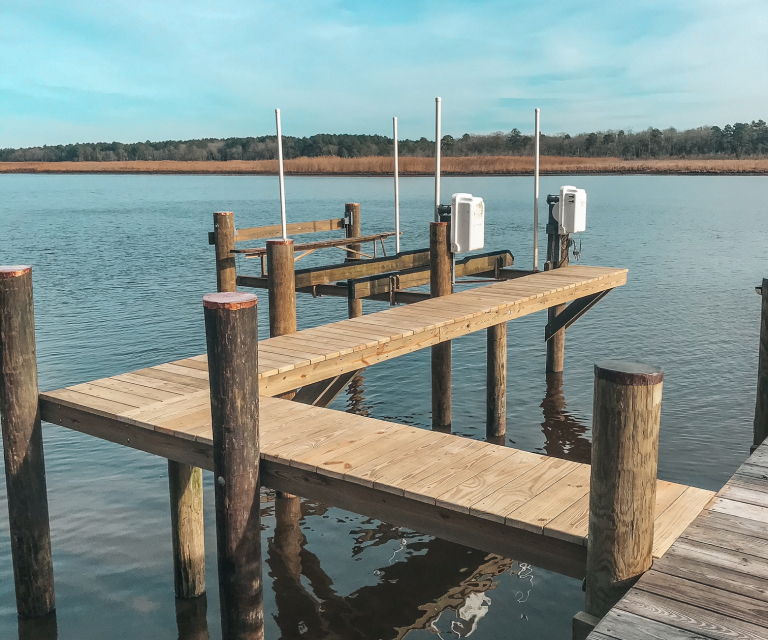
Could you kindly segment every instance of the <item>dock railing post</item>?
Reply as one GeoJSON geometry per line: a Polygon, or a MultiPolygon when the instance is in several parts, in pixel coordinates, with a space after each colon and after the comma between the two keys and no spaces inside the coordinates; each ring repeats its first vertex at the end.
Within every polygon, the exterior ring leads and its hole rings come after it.
{"type": "Polygon", "coordinates": [[[264,636],[259,477],[260,458],[257,299],[252,293],[212,293],[204,297],[204,307],[213,435],[213,456],[219,587],[223,640],[261,640],[264,636]]]}
{"type": "Polygon", "coordinates": [[[492,326],[487,329],[487,404],[486,437],[488,441],[504,445],[506,430],[507,352],[507,323],[503,322],[492,326]]]}
{"type": "Polygon", "coordinates": [[[761,288],[759,288],[762,302],[761,307],[761,315],[757,388],[754,422],[754,437],[751,453],[768,437],[768,279],[763,279],[761,288]]]}
{"type": "Polygon", "coordinates": [[[38,403],[38,383],[36,358],[32,268],[28,266],[1,266],[0,271],[0,419],[2,427],[12,561],[14,574],[17,611],[20,618],[36,618],[44,616],[55,609],[55,597],[42,432],[38,403]]]}
{"type": "MultiPolygon", "coordinates": [[[[432,418],[432,426],[433,430],[450,432],[452,423],[451,408],[451,342],[447,341],[431,347],[432,418]]],[[[433,298],[452,294],[451,271],[451,255],[449,245],[449,222],[431,222],[430,227],[430,294],[433,298]]]]}
{"type": "Polygon", "coordinates": [[[594,622],[603,617],[652,564],[653,551],[659,432],[662,397],[663,373],[660,368],[635,363],[605,360],[595,365],[587,566],[586,577],[586,613],[594,622]]]}
{"type": "MultiPolygon", "coordinates": [[[[548,223],[546,227],[548,237],[546,270],[568,266],[569,262],[569,234],[559,234],[559,225],[553,215],[553,205],[558,206],[548,198],[550,206],[548,223]]],[[[563,372],[564,365],[565,329],[561,329],[547,342],[546,363],[546,373],[552,373],[563,372]]],[[[548,322],[552,322],[566,307],[565,303],[548,308],[548,322]]]]}
{"type": "Polygon", "coordinates": [[[213,216],[214,224],[214,240],[216,259],[217,291],[222,292],[236,291],[236,266],[235,255],[231,253],[235,246],[235,233],[234,216],[232,212],[215,212],[213,216]]]}
{"type": "MultiPolygon", "coordinates": [[[[345,227],[347,238],[357,237],[361,236],[360,203],[347,203],[345,206],[345,217],[348,221],[345,227]]],[[[356,299],[348,298],[348,317],[351,318],[359,317],[363,315],[362,299],[356,299]]],[[[344,262],[357,262],[361,259],[360,254],[362,248],[360,244],[348,245],[348,248],[359,253],[353,253],[347,252],[347,256],[344,262]]]]}

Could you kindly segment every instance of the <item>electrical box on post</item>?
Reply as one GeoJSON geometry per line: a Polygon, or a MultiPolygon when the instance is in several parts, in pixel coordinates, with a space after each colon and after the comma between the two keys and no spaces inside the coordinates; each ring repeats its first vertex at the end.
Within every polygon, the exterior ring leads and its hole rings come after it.
{"type": "Polygon", "coordinates": [[[470,194],[464,193],[457,193],[452,195],[451,208],[451,249],[453,253],[457,253],[482,249],[484,245],[484,203],[481,197],[474,197],[470,194]]]}
{"type": "Polygon", "coordinates": [[[563,186],[560,190],[560,194],[558,212],[558,221],[560,229],[560,233],[577,233],[585,231],[586,227],[586,194],[585,190],[570,186],[563,186]]]}

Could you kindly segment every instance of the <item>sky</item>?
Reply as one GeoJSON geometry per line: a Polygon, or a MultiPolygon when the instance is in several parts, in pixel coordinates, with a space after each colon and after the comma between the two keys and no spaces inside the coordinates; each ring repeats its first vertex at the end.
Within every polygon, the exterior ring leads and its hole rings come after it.
{"type": "Polygon", "coordinates": [[[315,133],[391,133],[392,116],[398,116],[400,138],[434,137],[434,98],[442,96],[444,135],[533,129],[533,108],[540,107],[544,134],[614,129],[679,128],[768,119],[768,0],[505,0],[499,1],[349,0],[0,0],[0,148],[81,142],[158,140],[274,134],[274,108],[281,107],[284,135],[306,136],[315,133]]]}

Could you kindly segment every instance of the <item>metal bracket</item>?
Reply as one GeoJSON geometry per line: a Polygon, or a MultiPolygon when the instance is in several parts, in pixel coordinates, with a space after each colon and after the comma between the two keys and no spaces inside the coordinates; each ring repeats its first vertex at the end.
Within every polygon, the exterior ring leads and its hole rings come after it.
{"type": "Polygon", "coordinates": [[[613,289],[608,289],[576,300],[567,306],[564,311],[559,314],[550,322],[545,326],[545,341],[549,341],[556,333],[569,327],[580,318],[613,289]]]}
{"type": "Polygon", "coordinates": [[[211,245],[215,245],[215,232],[211,231],[212,232],[208,232],[208,244],[211,245]]]}
{"type": "Polygon", "coordinates": [[[396,306],[396,293],[400,287],[399,279],[399,275],[393,275],[389,277],[389,290],[390,306],[396,306]]]}
{"type": "Polygon", "coordinates": [[[351,211],[345,211],[344,216],[344,224],[347,228],[353,224],[353,212],[351,211]]]}

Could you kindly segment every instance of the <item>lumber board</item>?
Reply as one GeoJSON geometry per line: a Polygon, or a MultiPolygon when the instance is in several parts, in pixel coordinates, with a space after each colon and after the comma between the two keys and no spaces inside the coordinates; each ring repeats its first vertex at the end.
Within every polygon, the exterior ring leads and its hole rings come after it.
{"type": "MultiPolygon", "coordinates": [[[[290,236],[344,229],[344,218],[294,223],[288,223],[286,226],[288,235],[290,236]]],[[[282,225],[270,225],[268,226],[244,228],[236,230],[235,238],[235,242],[239,242],[280,237],[282,234],[282,225]]]]}

